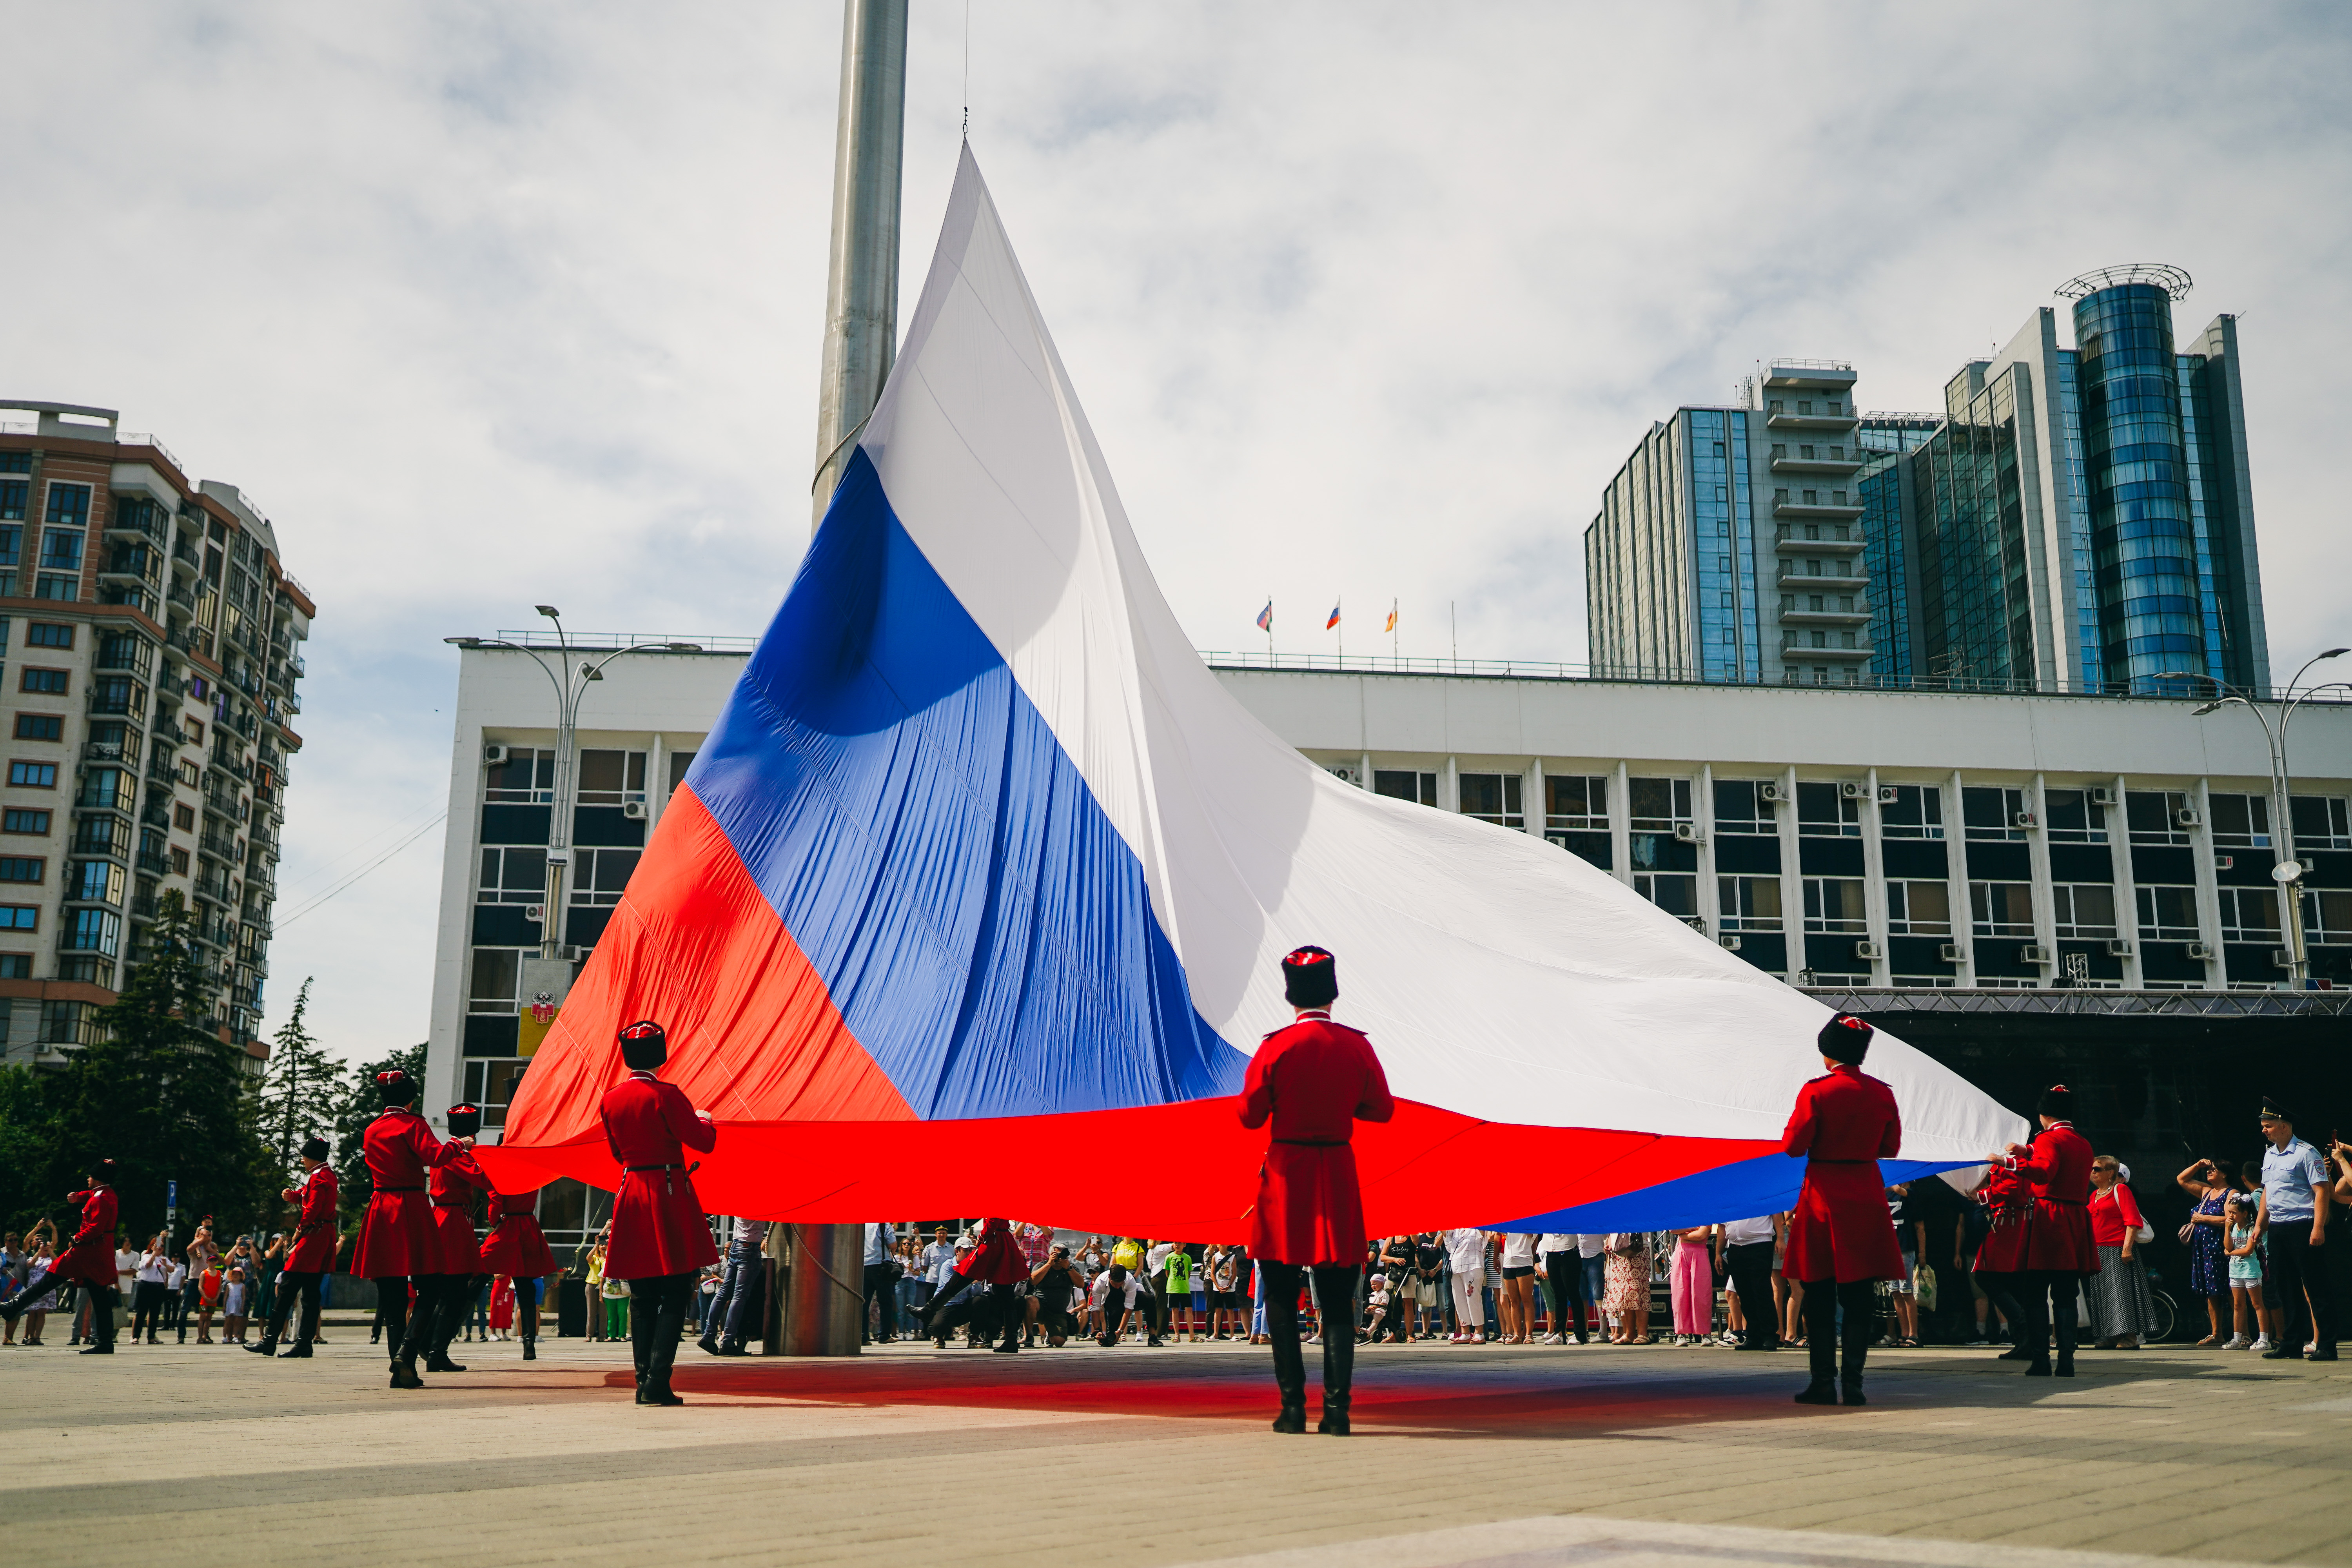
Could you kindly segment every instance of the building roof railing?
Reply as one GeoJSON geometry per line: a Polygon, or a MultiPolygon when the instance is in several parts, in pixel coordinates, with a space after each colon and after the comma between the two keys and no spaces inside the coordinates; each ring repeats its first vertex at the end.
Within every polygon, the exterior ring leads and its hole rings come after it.
{"type": "Polygon", "coordinates": [[[1842,1011],[1877,1016],[1898,1013],[1974,1014],[1989,1013],[2128,1016],[2340,1016],[2352,1008],[2352,991],[2272,989],[2226,992],[2196,990],[2137,991],[2087,987],[2019,989],[1924,988],[1862,988],[1813,986],[1799,988],[1842,1011]]]}
{"type": "Polygon", "coordinates": [[[2193,280],[2186,269],[2168,264],[2151,263],[2133,263],[2091,270],[2064,281],[2053,290],[2054,297],[2075,300],[2104,289],[2135,284],[2148,284],[2164,288],[2175,302],[2186,298],[2193,287],[2193,280]]]}
{"type": "Polygon", "coordinates": [[[558,650],[566,646],[574,651],[606,651],[645,644],[675,643],[696,643],[705,653],[748,653],[757,647],[758,638],[751,637],[630,632],[568,632],[562,639],[545,628],[526,629],[502,629],[491,634],[499,640],[525,647],[558,650]]]}
{"type": "Polygon", "coordinates": [[[1814,359],[1782,356],[1771,356],[1766,362],[1768,366],[1803,369],[1817,369],[1846,372],[1854,369],[1850,362],[1823,359],[1814,359]]]}
{"type": "Polygon", "coordinates": [[[1948,416],[1942,412],[1900,411],[1871,410],[1859,416],[1864,426],[1874,423],[1897,424],[1907,426],[1931,426],[1943,424],[1948,416]]]}

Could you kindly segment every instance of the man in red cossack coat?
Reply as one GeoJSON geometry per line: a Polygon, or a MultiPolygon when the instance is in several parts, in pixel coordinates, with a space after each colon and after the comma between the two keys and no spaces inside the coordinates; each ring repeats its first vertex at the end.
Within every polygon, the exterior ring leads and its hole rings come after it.
{"type": "Polygon", "coordinates": [[[1903,1262],[1877,1162],[1899,1154],[1902,1125],[1892,1088],[1859,1070],[1875,1030],[1862,1018],[1838,1013],[1820,1031],[1816,1045],[1829,1071],[1801,1088],[1784,1133],[1784,1152],[1808,1161],[1801,1194],[1788,1229],[1784,1274],[1803,1285],[1801,1320],[1811,1363],[1809,1384],[1794,1397],[1801,1404],[1835,1405],[1865,1405],[1862,1384],[1865,1352],[1875,1329],[1874,1283],[1905,1277],[1903,1262]],[[1837,1329],[1840,1308],[1845,1320],[1842,1348],[1837,1329]]]}
{"type": "Polygon", "coordinates": [[[46,1268],[35,1270],[22,1289],[0,1305],[0,1316],[11,1321],[60,1284],[78,1284],[91,1295],[91,1342],[81,1349],[81,1354],[114,1354],[117,1331],[114,1310],[121,1302],[114,1256],[120,1201],[112,1186],[115,1163],[110,1159],[96,1162],[88,1187],[68,1195],[81,1210],[79,1223],[65,1248],[46,1268]]]}
{"type": "Polygon", "coordinates": [[[415,1367],[415,1358],[428,1344],[436,1314],[446,1291],[465,1282],[450,1280],[443,1271],[443,1249],[426,1188],[426,1173],[467,1152],[471,1139],[439,1140],[412,1108],[418,1088],[404,1071],[394,1069],[376,1075],[383,1109],[365,1131],[362,1149],[373,1188],[354,1255],[353,1272],[376,1283],[390,1350],[392,1389],[424,1387],[415,1367]],[[416,1291],[414,1311],[408,1303],[412,1281],[416,1291]]]}
{"type": "Polygon", "coordinates": [[[709,1115],[694,1108],[683,1091],[655,1076],[667,1058],[666,1034],[659,1024],[647,1020],[621,1029],[618,1042],[630,1076],[605,1093],[599,1110],[611,1151],[625,1171],[614,1199],[605,1274],[627,1281],[632,1298],[630,1318],[639,1405],[673,1405],[685,1403],[668,1384],[698,1273],[719,1258],[684,1155],[686,1149],[707,1152],[715,1147],[716,1128],[709,1115]]]}
{"type": "Polygon", "coordinates": [[[2024,1347],[2031,1351],[2027,1375],[2053,1376],[2049,1341],[2054,1321],[2057,1343],[2056,1376],[2074,1377],[2078,1323],[2076,1301],[2081,1280],[2100,1269],[2087,1211],[2093,1149],[2071,1124],[2071,1091],[2061,1084],[2044,1090],[2037,1105],[2038,1132],[2031,1146],[2013,1143],[1990,1157],[1992,1163],[2027,1182],[2032,1192],[2031,1205],[2025,1214],[2020,1274],[2024,1311],[2024,1347]]]}
{"type": "Polygon", "coordinates": [[[282,1276],[262,1338],[245,1349],[267,1356],[275,1352],[299,1294],[301,1309],[296,1340],[279,1359],[310,1358],[320,1321],[321,1284],[332,1268],[339,1246],[338,1181],[328,1161],[329,1144],[314,1136],[304,1142],[298,1156],[304,1173],[299,1184],[281,1192],[282,1200],[299,1205],[293,1242],[287,1255],[282,1276]]]}
{"type": "Polygon", "coordinates": [[[445,1285],[427,1343],[425,1371],[463,1373],[467,1368],[449,1359],[448,1347],[463,1326],[466,1311],[488,1279],[482,1264],[474,1215],[475,1194],[490,1191],[492,1185],[469,1150],[480,1124],[480,1109],[469,1103],[449,1106],[445,1114],[449,1134],[467,1142],[467,1151],[431,1170],[427,1190],[440,1247],[440,1272],[450,1284],[445,1285]]]}
{"type": "Polygon", "coordinates": [[[1266,1036],[1248,1068],[1239,1113],[1244,1128],[1271,1127],[1256,1201],[1249,1214],[1248,1254],[1260,1264],[1280,1407],[1273,1426],[1279,1433],[1305,1432],[1305,1372],[1297,1310],[1303,1270],[1310,1272],[1321,1316],[1324,1400],[1318,1432],[1349,1435],[1356,1282],[1368,1248],[1351,1137],[1355,1121],[1391,1121],[1395,1105],[1378,1058],[1363,1033],[1331,1021],[1330,1007],[1338,994],[1335,957],[1325,949],[1307,945],[1286,955],[1282,963],[1286,996],[1297,1014],[1293,1024],[1266,1036]]]}

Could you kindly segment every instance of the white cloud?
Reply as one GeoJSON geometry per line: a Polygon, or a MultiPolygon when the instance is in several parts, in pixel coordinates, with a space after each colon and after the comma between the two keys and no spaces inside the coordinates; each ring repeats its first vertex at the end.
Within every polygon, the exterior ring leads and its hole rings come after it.
{"type": "MultiPolygon", "coordinates": [[[[1402,598],[1406,650],[1442,652],[1453,600],[1465,653],[1578,660],[1584,649],[1579,535],[1605,481],[1651,421],[1683,402],[1719,399],[1762,354],[1850,357],[1866,407],[1932,407],[1960,360],[2011,334],[2063,277],[2118,260],[2171,260],[2199,278],[2179,325],[2242,311],[2255,482],[2274,646],[2282,658],[2352,634],[2331,567],[2333,381],[2348,358],[2347,23],[2336,8],[1718,6],[1042,6],[982,3],[971,10],[973,141],[1171,599],[1202,647],[1243,647],[1270,591],[1286,647],[1326,647],[1320,616],[1340,593],[1363,648],[1391,595],[1402,598]]],[[[454,672],[440,637],[512,625],[551,597],[577,626],[746,633],[765,623],[806,535],[840,18],[831,5],[319,6],[37,6],[14,19],[15,72],[0,116],[13,151],[5,387],[121,408],[205,474],[243,484],[272,512],[290,566],[320,598],[283,881],[297,893],[349,847],[441,801],[454,672]]],[[[438,860],[432,836],[277,940],[272,998],[317,973],[314,1018],[339,1049],[370,1053],[424,1036],[438,860]]],[[[962,8],[918,4],[909,56],[904,300],[912,305],[951,174],[962,89],[962,8]]]]}

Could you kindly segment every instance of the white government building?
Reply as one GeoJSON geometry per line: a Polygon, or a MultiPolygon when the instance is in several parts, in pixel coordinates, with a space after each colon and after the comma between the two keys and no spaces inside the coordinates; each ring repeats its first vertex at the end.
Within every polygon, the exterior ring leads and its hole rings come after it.
{"type": "MultiPolygon", "coordinates": [[[[1601,867],[1767,971],[1822,990],[2100,988],[2138,992],[2266,990],[2291,985],[2263,727],[2235,706],[2201,718],[2186,700],[1889,691],[1598,680],[1538,673],[1349,668],[1252,668],[1213,655],[1227,689],[1287,742],[1350,782],[1545,837],[1601,867]]],[[[556,692],[535,651],[481,647],[462,649],[431,1037],[428,1103],[478,1100],[495,1126],[528,1058],[533,994],[569,975],[593,947],[646,838],[742,668],[749,639],[701,639],[693,652],[657,649],[614,658],[581,699],[572,779],[557,778],[556,692]],[[549,933],[550,858],[559,856],[561,920],[549,933]],[[569,832],[551,835],[559,792],[572,796],[569,832]]],[[[2293,730],[2294,852],[2307,868],[2302,901],[2311,974],[2342,984],[2352,974],[2352,709],[2317,700],[2299,710],[2293,730]]],[[[572,669],[637,639],[591,637],[570,656],[572,669]]]]}

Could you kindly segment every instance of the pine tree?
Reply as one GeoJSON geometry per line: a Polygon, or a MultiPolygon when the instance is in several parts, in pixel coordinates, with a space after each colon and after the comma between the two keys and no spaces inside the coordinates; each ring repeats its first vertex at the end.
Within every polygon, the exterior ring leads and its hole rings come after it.
{"type": "Polygon", "coordinates": [[[258,1120],[262,1133],[275,1152],[277,1171],[291,1174],[296,1150],[310,1136],[327,1134],[341,1114],[349,1096],[343,1068],[328,1057],[307,1029],[304,1022],[312,978],[306,976],[288,1018],[273,1037],[271,1056],[261,1090],[258,1120]]]}

